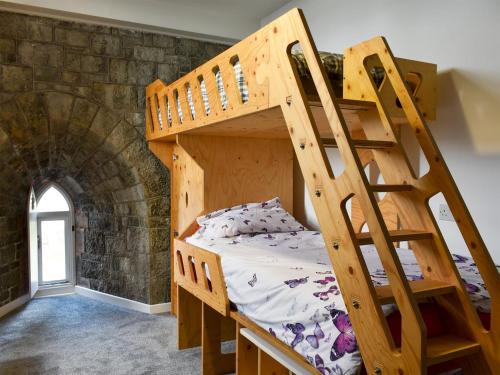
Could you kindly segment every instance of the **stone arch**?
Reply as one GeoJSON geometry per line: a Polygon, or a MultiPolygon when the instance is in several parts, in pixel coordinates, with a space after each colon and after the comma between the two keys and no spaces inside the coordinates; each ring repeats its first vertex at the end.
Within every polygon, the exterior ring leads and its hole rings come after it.
{"type": "MultiPolygon", "coordinates": [[[[0,209],[5,209],[0,216],[0,224],[11,230],[0,231],[0,254],[10,254],[8,277],[22,277],[21,288],[27,288],[27,250],[25,227],[27,201],[31,185],[37,194],[48,181],[57,183],[68,192],[75,206],[76,232],[76,268],[77,284],[107,293],[151,304],[168,301],[168,263],[168,172],[149,151],[143,135],[127,121],[126,115],[114,111],[88,98],[67,92],[44,91],[23,93],[9,98],[0,104],[0,182],[0,209]]],[[[5,291],[0,289],[0,302],[5,291]]]]}

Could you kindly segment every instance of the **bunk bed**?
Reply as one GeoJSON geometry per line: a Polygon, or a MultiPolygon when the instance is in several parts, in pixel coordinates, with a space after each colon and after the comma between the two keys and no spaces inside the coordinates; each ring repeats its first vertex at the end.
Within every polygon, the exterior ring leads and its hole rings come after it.
{"type": "MultiPolygon", "coordinates": [[[[236,251],[225,250],[223,240],[202,242],[198,217],[223,215],[218,210],[248,202],[262,202],[278,195],[281,209],[293,215],[300,185],[305,182],[321,228],[321,241],[316,243],[316,254],[329,257],[318,272],[333,272],[322,279],[328,289],[317,296],[341,295],[342,306],[332,311],[331,320],[342,318],[345,335],[353,333],[368,374],[424,374],[445,362],[472,374],[495,374],[500,367],[499,275],[425,122],[436,117],[436,65],[395,58],[384,38],[378,37],[345,50],[342,59],[335,55],[320,59],[301,11],[296,8],[170,85],[155,80],[146,91],[146,135],[150,149],[171,170],[171,228],[172,302],[178,318],[179,349],[202,345],[202,373],[279,374],[290,371],[270,353],[272,347],[298,363],[305,373],[349,373],[358,367],[343,369],[325,365],[324,358],[306,358],[278,336],[241,311],[228,297],[235,284],[230,282],[227,262],[244,263],[237,253],[251,260],[263,247],[234,243],[236,251]],[[474,272],[480,274],[488,294],[488,318],[478,314],[476,301],[472,303],[464,281],[429,209],[427,200],[441,192],[449,205],[472,256],[474,272]],[[422,177],[409,160],[411,156],[401,136],[405,131],[413,135],[430,167],[422,177]],[[396,251],[398,241],[409,241],[413,263],[421,272],[412,280],[396,251]],[[378,257],[386,279],[384,285],[374,284],[363,245],[374,245],[368,252],[378,257]],[[435,336],[425,317],[427,308],[423,301],[438,308],[447,330],[435,336]],[[325,149],[337,147],[345,168],[335,175],[325,149]],[[366,164],[376,165],[385,182],[381,185],[364,173],[366,164]],[[236,337],[236,353],[221,353],[221,341],[236,337]],[[324,65],[342,65],[341,79],[324,65]],[[396,319],[400,334],[390,330],[391,319],[396,319]],[[387,305],[397,306],[397,315],[388,315],[387,305]],[[268,346],[256,344],[252,337],[262,339],[268,346]]],[[[284,324],[300,342],[306,331],[284,324]]],[[[306,334],[321,341],[331,333],[318,330],[306,334]]],[[[300,278],[290,278],[289,284],[306,285],[300,278]]],[[[354,353],[347,339],[344,352],[354,353]]],[[[319,236],[309,232],[304,236],[319,236]]]]}

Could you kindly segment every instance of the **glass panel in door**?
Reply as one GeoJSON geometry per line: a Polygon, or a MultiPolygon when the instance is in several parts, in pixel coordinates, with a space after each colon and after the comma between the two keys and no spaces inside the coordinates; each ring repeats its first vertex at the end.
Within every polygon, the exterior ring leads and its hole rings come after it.
{"type": "Polygon", "coordinates": [[[58,281],[63,281],[67,280],[66,267],[66,250],[65,227],[65,220],[41,220],[40,226],[41,232],[41,254],[42,276],[42,283],[50,283],[58,281]]]}

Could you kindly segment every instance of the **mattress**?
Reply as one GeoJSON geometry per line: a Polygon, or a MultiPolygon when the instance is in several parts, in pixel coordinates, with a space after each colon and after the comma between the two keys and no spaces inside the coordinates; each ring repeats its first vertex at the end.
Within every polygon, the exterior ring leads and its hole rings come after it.
{"type": "MultiPolygon", "coordinates": [[[[324,374],[356,374],[361,366],[361,358],[355,337],[339,287],[320,233],[313,231],[244,235],[228,238],[206,238],[199,232],[188,238],[186,242],[220,255],[229,298],[239,311],[280,340],[290,346],[324,374]]],[[[473,302],[480,312],[488,312],[490,308],[489,296],[471,259],[461,256],[453,256],[473,302]]],[[[362,251],[374,284],[379,285],[387,284],[387,278],[375,248],[371,246],[363,246],[362,251]]],[[[398,254],[408,279],[413,280],[422,278],[418,264],[411,250],[399,249],[398,254]]],[[[387,316],[396,309],[393,305],[387,305],[382,308],[387,316]]]]}

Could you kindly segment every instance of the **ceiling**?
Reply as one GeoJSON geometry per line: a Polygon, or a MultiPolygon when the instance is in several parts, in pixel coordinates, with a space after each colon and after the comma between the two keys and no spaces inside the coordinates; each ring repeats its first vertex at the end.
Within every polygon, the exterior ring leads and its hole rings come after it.
{"type": "Polygon", "coordinates": [[[157,32],[162,32],[224,42],[232,42],[243,38],[259,28],[262,19],[291,0],[139,0],[96,0],[74,1],[46,0],[12,0],[10,1],[0,1],[0,9],[12,10],[27,13],[91,22],[108,24],[157,32]]]}

